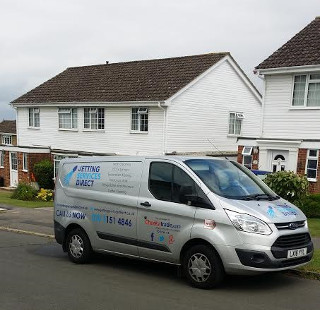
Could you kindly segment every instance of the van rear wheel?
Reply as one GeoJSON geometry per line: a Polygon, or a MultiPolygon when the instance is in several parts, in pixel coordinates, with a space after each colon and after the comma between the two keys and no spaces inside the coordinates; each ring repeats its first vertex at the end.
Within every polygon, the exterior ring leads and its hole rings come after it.
{"type": "Polygon", "coordinates": [[[79,264],[83,264],[89,262],[92,255],[92,249],[90,241],[87,235],[82,229],[78,228],[77,228],[70,231],[67,237],[66,243],[68,255],[70,260],[75,263],[79,264]]]}
{"type": "Polygon", "coordinates": [[[222,281],[224,277],[224,269],[221,261],[219,256],[214,250],[209,247],[205,245],[197,245],[190,248],[185,254],[182,262],[184,273],[190,284],[195,287],[203,289],[209,289],[218,286],[222,281]]]}

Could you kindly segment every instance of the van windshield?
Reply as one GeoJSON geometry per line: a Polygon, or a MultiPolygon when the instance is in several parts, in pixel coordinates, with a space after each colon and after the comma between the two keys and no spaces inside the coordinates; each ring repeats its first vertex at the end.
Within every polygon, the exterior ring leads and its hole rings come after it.
{"type": "Polygon", "coordinates": [[[230,199],[253,200],[275,200],[280,198],[249,170],[236,162],[226,160],[210,159],[190,159],[185,161],[185,164],[191,168],[212,192],[216,194],[230,199]]]}

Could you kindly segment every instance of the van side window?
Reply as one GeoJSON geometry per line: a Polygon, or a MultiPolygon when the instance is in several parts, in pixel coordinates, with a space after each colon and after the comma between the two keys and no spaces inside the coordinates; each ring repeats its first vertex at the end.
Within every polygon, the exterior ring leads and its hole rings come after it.
{"type": "Polygon", "coordinates": [[[160,162],[154,162],[150,164],[149,179],[149,189],[152,194],[156,199],[165,201],[169,201],[177,203],[185,204],[189,204],[189,201],[193,198],[200,198],[196,201],[192,201],[192,205],[200,207],[211,207],[211,203],[201,189],[188,174],[178,167],[172,164],[160,162]]]}
{"type": "Polygon", "coordinates": [[[156,199],[167,201],[171,201],[172,184],[173,166],[172,164],[160,162],[155,162],[150,164],[149,179],[149,189],[150,191],[156,199]]]}

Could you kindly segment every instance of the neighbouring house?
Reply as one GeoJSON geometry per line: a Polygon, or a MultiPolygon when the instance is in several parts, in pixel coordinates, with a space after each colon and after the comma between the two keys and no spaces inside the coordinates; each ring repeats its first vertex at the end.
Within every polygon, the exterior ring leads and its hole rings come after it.
{"type": "Polygon", "coordinates": [[[22,147],[18,145],[17,141],[16,120],[3,120],[0,124],[0,187],[14,187],[21,181],[28,183],[34,181],[33,172],[33,165],[43,159],[51,159],[50,153],[48,152],[47,148],[22,147]]]}
{"type": "Polygon", "coordinates": [[[40,150],[40,157],[51,156],[57,173],[58,162],[63,158],[93,155],[148,155],[171,154],[192,154],[237,156],[237,136],[254,137],[260,131],[262,103],[260,94],[229,53],[210,53],[202,55],[106,64],[69,68],[12,102],[12,106],[16,109],[19,152],[40,150]]]}
{"type": "Polygon", "coordinates": [[[264,80],[263,113],[261,133],[255,138],[243,136],[238,139],[238,161],[256,169],[271,171],[290,170],[300,174],[306,175],[310,183],[310,192],[320,192],[320,182],[319,178],[320,164],[319,156],[320,142],[320,17],[317,17],[308,25],[269,57],[256,67],[256,71],[264,80]]]}

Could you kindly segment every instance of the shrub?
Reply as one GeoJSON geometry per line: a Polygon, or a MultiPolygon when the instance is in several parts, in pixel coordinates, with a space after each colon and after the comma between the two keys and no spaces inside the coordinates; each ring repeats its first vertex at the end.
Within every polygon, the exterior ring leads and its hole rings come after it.
{"type": "Polygon", "coordinates": [[[269,174],[263,181],[275,192],[280,196],[285,199],[293,203],[296,203],[300,205],[301,200],[306,197],[308,190],[308,181],[306,177],[298,175],[291,171],[280,171],[275,173],[269,174]]]}
{"type": "Polygon", "coordinates": [[[41,188],[39,192],[38,193],[36,198],[43,201],[53,201],[53,191],[49,189],[47,189],[41,188]]]}
{"type": "Polygon", "coordinates": [[[35,199],[37,192],[38,191],[31,186],[31,185],[24,183],[19,183],[18,185],[11,196],[12,199],[24,200],[25,201],[30,201],[35,199]]]}
{"type": "Polygon", "coordinates": [[[40,188],[51,189],[55,188],[54,187],[54,183],[53,179],[54,175],[54,170],[53,163],[48,160],[44,160],[39,162],[34,165],[34,174],[40,188]]]}
{"type": "Polygon", "coordinates": [[[316,217],[316,218],[320,218],[320,194],[311,194],[313,195],[309,195],[301,200],[301,201],[298,205],[299,207],[304,213],[307,217],[311,218],[316,217]]]}

